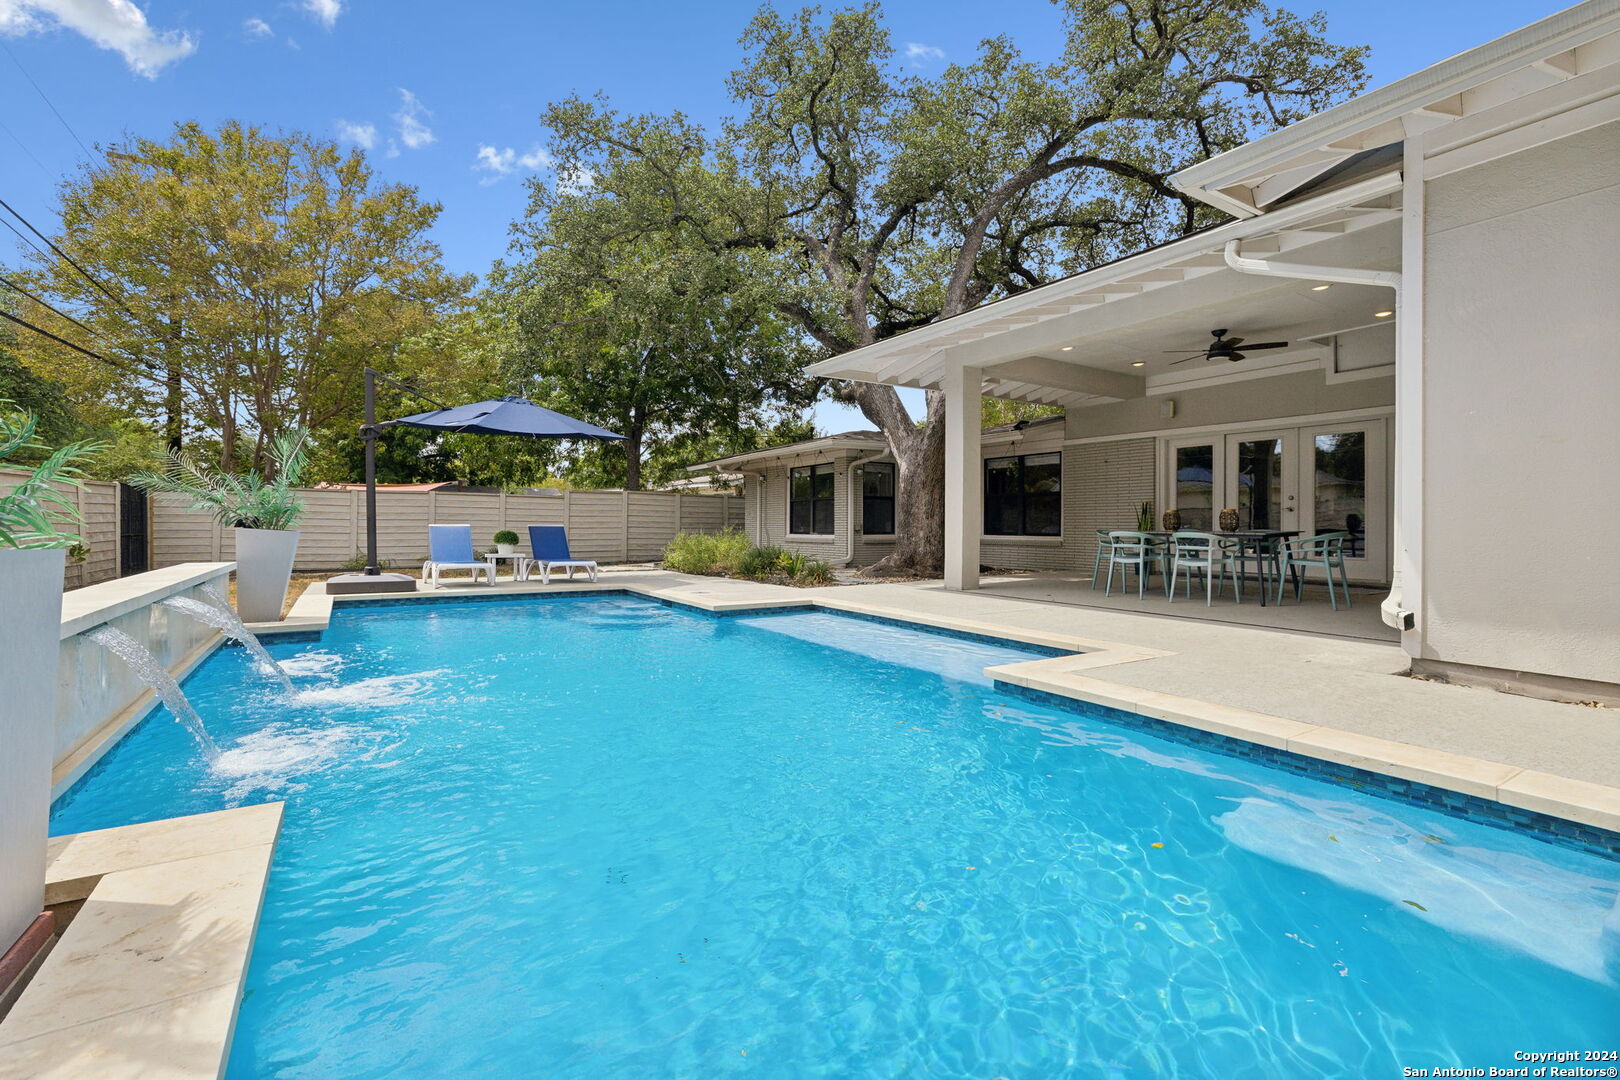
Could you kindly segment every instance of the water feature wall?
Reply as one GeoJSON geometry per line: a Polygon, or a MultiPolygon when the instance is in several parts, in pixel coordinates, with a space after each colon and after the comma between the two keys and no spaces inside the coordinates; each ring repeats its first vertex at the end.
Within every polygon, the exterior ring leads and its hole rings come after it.
{"type": "Polygon", "coordinates": [[[186,597],[205,604],[211,602],[205,588],[225,589],[233,562],[184,564],[87,587],[65,594],[63,604],[54,740],[53,794],[57,794],[87,769],[116,739],[144,714],[150,691],[127,662],[87,636],[103,626],[116,629],[146,648],[164,668],[177,676],[219,639],[219,631],[190,615],[163,605],[170,597],[186,597]]]}

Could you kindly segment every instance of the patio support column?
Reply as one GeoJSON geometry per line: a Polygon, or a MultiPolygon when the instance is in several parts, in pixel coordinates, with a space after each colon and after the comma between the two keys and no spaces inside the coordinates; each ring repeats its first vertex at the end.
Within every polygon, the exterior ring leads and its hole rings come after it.
{"type": "Polygon", "coordinates": [[[941,382],[945,398],[945,453],[944,570],[946,589],[957,590],[976,589],[979,584],[980,544],[983,516],[983,472],[981,448],[981,394],[984,373],[978,367],[964,367],[948,373],[941,382]]]}

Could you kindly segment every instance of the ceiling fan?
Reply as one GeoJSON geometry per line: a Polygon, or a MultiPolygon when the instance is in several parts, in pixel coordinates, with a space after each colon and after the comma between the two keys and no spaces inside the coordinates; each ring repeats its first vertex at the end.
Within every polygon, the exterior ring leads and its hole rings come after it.
{"type": "MultiPolygon", "coordinates": [[[[1213,360],[1219,359],[1234,362],[1243,360],[1248,352],[1288,347],[1289,343],[1284,341],[1254,343],[1243,345],[1245,339],[1240,337],[1226,338],[1227,329],[1211,330],[1214,340],[1204,351],[1170,362],[1170,366],[1198,359],[1213,360]],[[1237,351],[1242,344],[1244,351],[1237,351]]],[[[1166,350],[1170,352],[1178,352],[1181,350],[1166,350]]]]}

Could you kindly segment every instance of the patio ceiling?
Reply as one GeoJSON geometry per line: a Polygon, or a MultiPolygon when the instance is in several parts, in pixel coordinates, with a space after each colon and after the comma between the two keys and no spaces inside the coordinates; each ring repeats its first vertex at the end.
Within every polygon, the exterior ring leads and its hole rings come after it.
{"type": "Polygon", "coordinates": [[[985,395],[1073,407],[1142,396],[1162,386],[1182,386],[1211,378],[1321,362],[1332,334],[1380,323],[1373,313],[1390,308],[1388,289],[1338,283],[1314,292],[1316,282],[1252,276],[1228,268],[1221,251],[1228,240],[1240,240],[1244,255],[1286,255],[1291,260],[1376,269],[1399,268],[1398,172],[1359,181],[1358,192],[1337,191],[1259,220],[1235,222],[810,367],[816,375],[936,389],[948,374],[965,366],[983,368],[985,395]],[[1251,341],[1288,340],[1291,348],[1252,354],[1240,363],[1196,360],[1172,367],[1169,362],[1204,349],[1216,328],[1251,341]]]}

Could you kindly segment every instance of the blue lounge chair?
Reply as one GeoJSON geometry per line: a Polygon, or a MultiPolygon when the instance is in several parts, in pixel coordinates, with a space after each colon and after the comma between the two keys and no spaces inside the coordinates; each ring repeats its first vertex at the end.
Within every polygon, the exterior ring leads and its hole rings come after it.
{"type": "Polygon", "coordinates": [[[570,582],[576,569],[584,569],[593,583],[597,580],[598,566],[595,561],[574,559],[570,552],[565,528],[561,526],[531,525],[528,529],[533,556],[533,566],[538,566],[543,584],[548,584],[552,569],[566,569],[570,582]]]}
{"type": "Polygon", "coordinates": [[[471,570],[470,582],[476,582],[479,573],[483,573],[487,584],[494,585],[493,569],[490,564],[474,557],[470,524],[430,524],[429,528],[430,556],[423,566],[423,582],[434,588],[440,587],[439,577],[443,570],[471,570]]]}

